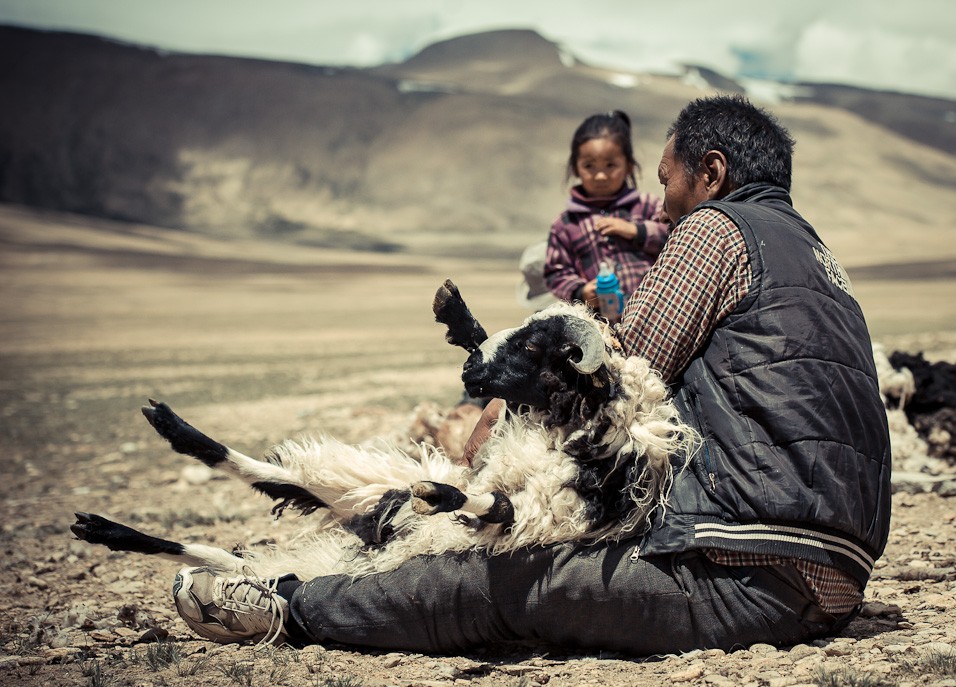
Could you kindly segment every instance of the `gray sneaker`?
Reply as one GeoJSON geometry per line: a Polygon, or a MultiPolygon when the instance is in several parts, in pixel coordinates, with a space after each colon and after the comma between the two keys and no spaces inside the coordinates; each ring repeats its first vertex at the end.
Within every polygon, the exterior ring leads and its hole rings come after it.
{"type": "Polygon", "coordinates": [[[287,640],[284,625],[288,610],[288,602],[276,593],[276,579],[271,582],[253,576],[223,577],[209,569],[201,568],[183,568],[176,576],[173,587],[173,597],[180,616],[193,631],[205,638],[218,643],[239,643],[249,641],[266,644],[283,643],[287,640]]]}

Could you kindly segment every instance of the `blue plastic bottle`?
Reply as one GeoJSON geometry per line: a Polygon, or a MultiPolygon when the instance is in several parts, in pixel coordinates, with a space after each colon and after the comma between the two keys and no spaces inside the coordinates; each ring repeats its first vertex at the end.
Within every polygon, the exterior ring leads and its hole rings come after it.
{"type": "Polygon", "coordinates": [[[624,296],[619,284],[618,279],[608,263],[601,261],[596,283],[596,292],[599,299],[600,312],[609,322],[614,323],[620,321],[624,306],[624,296]]]}

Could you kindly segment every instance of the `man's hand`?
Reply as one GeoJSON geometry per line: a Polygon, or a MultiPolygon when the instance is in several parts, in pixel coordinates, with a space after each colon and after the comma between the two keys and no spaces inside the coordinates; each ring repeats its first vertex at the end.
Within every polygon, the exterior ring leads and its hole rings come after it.
{"type": "Polygon", "coordinates": [[[485,408],[465,445],[462,457],[462,461],[470,466],[476,454],[491,435],[492,429],[497,422],[505,406],[505,400],[495,398],[491,400],[485,408]]]}

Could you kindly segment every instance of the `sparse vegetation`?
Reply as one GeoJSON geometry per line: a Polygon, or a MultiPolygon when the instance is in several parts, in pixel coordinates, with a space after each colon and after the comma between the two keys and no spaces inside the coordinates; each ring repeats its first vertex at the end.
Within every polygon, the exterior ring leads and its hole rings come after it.
{"type": "Polygon", "coordinates": [[[262,652],[277,666],[283,666],[301,663],[301,654],[298,650],[286,645],[281,646],[269,645],[263,648],[262,652]]]}
{"type": "Polygon", "coordinates": [[[49,640],[51,634],[57,629],[50,621],[51,615],[49,611],[29,617],[24,624],[12,619],[5,620],[0,631],[0,643],[5,646],[10,654],[20,656],[33,654],[49,640]]]}
{"type": "Polygon", "coordinates": [[[177,675],[181,677],[189,677],[199,675],[209,667],[209,656],[203,655],[194,656],[183,660],[177,664],[176,669],[177,675]]]}
{"type": "Polygon", "coordinates": [[[181,650],[178,644],[171,642],[161,641],[147,645],[144,654],[145,661],[150,670],[154,672],[163,670],[171,665],[178,665],[182,660],[181,650]]]}
{"type": "Polygon", "coordinates": [[[820,667],[816,677],[817,687],[893,687],[897,681],[886,682],[881,677],[869,672],[862,672],[852,668],[843,668],[836,670],[832,670],[820,667]]]}
{"type": "Polygon", "coordinates": [[[317,678],[315,685],[318,687],[363,687],[364,683],[361,679],[350,676],[344,677],[333,677],[317,678]]]}
{"type": "Polygon", "coordinates": [[[228,678],[233,682],[241,687],[251,687],[254,673],[254,664],[236,660],[219,666],[219,670],[228,678]]]}
{"type": "Polygon", "coordinates": [[[942,678],[949,678],[956,677],[956,650],[936,647],[931,647],[922,653],[919,658],[908,662],[908,667],[915,672],[923,673],[927,672],[942,678]]]}
{"type": "Polygon", "coordinates": [[[87,678],[86,683],[87,687],[105,687],[110,683],[104,675],[100,661],[94,660],[84,663],[80,670],[83,677],[87,678]]]}

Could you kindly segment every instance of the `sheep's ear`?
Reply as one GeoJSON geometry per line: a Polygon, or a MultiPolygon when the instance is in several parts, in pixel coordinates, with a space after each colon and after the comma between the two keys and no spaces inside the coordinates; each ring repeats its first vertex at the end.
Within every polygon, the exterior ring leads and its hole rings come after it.
{"type": "Polygon", "coordinates": [[[433,302],[433,311],[438,322],[447,326],[446,340],[451,344],[459,346],[470,352],[476,350],[488,337],[487,333],[474,317],[466,305],[456,285],[450,280],[446,280],[436,293],[433,302]]]}

